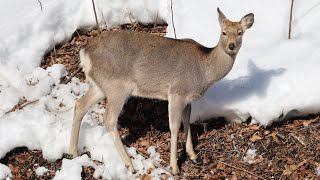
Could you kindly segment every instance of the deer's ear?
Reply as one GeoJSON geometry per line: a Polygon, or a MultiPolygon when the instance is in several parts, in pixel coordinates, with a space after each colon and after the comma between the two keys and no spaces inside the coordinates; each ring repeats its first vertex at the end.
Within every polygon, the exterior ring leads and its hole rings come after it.
{"type": "Polygon", "coordinates": [[[219,8],[217,8],[217,11],[218,13],[220,26],[222,26],[224,21],[227,20],[226,16],[223,14],[219,8]]]}
{"type": "Polygon", "coordinates": [[[246,15],[240,20],[240,23],[242,27],[244,30],[248,29],[253,25],[254,21],[254,14],[252,13],[250,13],[246,15]]]}

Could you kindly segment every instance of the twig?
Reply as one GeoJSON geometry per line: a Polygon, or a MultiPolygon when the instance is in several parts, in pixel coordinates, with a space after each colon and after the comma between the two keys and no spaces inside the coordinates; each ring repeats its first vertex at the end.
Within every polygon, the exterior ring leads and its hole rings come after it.
{"type": "Polygon", "coordinates": [[[288,134],[291,136],[304,146],[306,146],[306,144],[301,138],[297,136],[293,133],[288,134]]]}
{"type": "Polygon", "coordinates": [[[92,0],[92,3],[95,17],[97,29],[98,29],[99,34],[101,34],[101,29],[100,29],[97,17],[95,5],[94,0],[92,0]]]}
{"type": "Polygon", "coordinates": [[[54,60],[56,60],[56,56],[57,52],[56,51],[55,45],[54,36],[52,40],[53,40],[53,48],[54,56],[54,60]]]}
{"type": "Polygon", "coordinates": [[[173,9],[172,4],[172,0],[171,1],[171,16],[174,33],[176,39],[177,38],[176,33],[174,22],[173,15],[173,9]]]}
{"type": "Polygon", "coordinates": [[[32,101],[26,102],[20,105],[17,105],[7,112],[4,114],[8,114],[15,111],[17,109],[21,109],[27,106],[28,105],[32,104],[40,100],[38,99],[34,101],[32,101]]]}
{"type": "Polygon", "coordinates": [[[157,25],[158,17],[158,11],[157,14],[154,25],[154,29],[157,25]]]}
{"type": "Polygon", "coordinates": [[[230,167],[241,171],[245,172],[254,176],[261,179],[266,180],[266,179],[253,173],[246,170],[242,168],[236,167],[227,163],[217,160],[218,162],[230,167]]]}
{"type": "Polygon", "coordinates": [[[289,28],[288,39],[291,39],[291,35],[292,23],[292,16],[293,8],[294,0],[292,0],[291,5],[290,13],[289,28]]]}
{"type": "Polygon", "coordinates": [[[42,12],[43,9],[42,4],[40,0],[38,0],[41,10],[42,12]]]}
{"type": "Polygon", "coordinates": [[[64,81],[65,84],[69,83],[74,76],[82,70],[82,67],[78,67],[78,69],[72,73],[69,77],[69,78],[64,81]]]}
{"type": "Polygon", "coordinates": [[[104,16],[103,11],[101,14],[103,21],[105,25],[106,30],[108,28],[107,23],[104,16]]]}

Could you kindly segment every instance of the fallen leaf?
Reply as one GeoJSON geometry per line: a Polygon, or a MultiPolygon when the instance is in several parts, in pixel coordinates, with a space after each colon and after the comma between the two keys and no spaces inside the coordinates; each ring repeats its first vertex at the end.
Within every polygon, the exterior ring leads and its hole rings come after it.
{"type": "Polygon", "coordinates": [[[204,164],[208,164],[209,163],[209,159],[207,153],[205,153],[203,157],[203,162],[204,164]]]}
{"type": "Polygon", "coordinates": [[[255,157],[254,163],[260,163],[265,159],[261,156],[263,155],[259,155],[255,157]]]}
{"type": "Polygon", "coordinates": [[[292,174],[292,170],[291,172],[290,168],[286,167],[287,168],[283,171],[283,175],[288,175],[292,174]]]}
{"type": "Polygon", "coordinates": [[[291,164],[295,163],[295,162],[292,158],[288,157],[286,157],[286,159],[287,163],[291,165],[291,164]]]}
{"type": "Polygon", "coordinates": [[[218,161],[217,168],[221,170],[225,170],[226,166],[226,165],[223,164],[219,162],[218,161]]]}
{"type": "Polygon", "coordinates": [[[308,120],[303,122],[303,126],[306,127],[311,123],[319,121],[318,120],[318,118],[310,120],[308,120]]]}
{"type": "Polygon", "coordinates": [[[263,139],[259,136],[255,134],[250,138],[250,141],[255,142],[263,139]]]}
{"type": "Polygon", "coordinates": [[[272,137],[273,140],[279,144],[280,144],[280,141],[278,137],[277,136],[278,132],[275,131],[273,132],[266,137],[272,137]]]}
{"type": "Polygon", "coordinates": [[[299,167],[304,165],[307,161],[308,160],[304,160],[297,165],[299,167]]]}
{"type": "Polygon", "coordinates": [[[270,134],[270,132],[271,131],[267,130],[263,133],[266,137],[266,135],[270,134]]]}
{"type": "Polygon", "coordinates": [[[231,179],[232,180],[237,180],[237,176],[235,175],[233,175],[231,179]]]}
{"type": "Polygon", "coordinates": [[[251,130],[259,130],[261,126],[260,126],[256,124],[252,124],[254,125],[250,125],[249,128],[251,130]]]}
{"type": "Polygon", "coordinates": [[[147,174],[143,174],[145,175],[142,175],[140,179],[143,180],[151,180],[151,177],[147,174]]]}
{"type": "Polygon", "coordinates": [[[25,161],[25,159],[19,156],[14,159],[20,163],[24,163],[25,161]]]}
{"type": "Polygon", "coordinates": [[[147,140],[142,140],[142,142],[141,140],[139,144],[144,147],[148,147],[149,145],[149,141],[147,140]]]}
{"type": "Polygon", "coordinates": [[[226,141],[227,142],[232,142],[233,140],[234,139],[230,136],[227,136],[226,141]]]}
{"type": "Polygon", "coordinates": [[[291,171],[295,171],[298,167],[299,166],[294,165],[290,165],[289,168],[291,171]]]}
{"type": "Polygon", "coordinates": [[[33,173],[34,172],[30,169],[28,169],[26,173],[27,177],[30,178],[33,173]]]}

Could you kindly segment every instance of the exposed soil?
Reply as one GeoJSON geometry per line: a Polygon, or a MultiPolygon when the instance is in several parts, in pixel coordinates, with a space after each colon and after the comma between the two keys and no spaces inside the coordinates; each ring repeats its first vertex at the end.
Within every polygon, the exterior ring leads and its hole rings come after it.
{"type": "MultiPolygon", "coordinates": [[[[184,148],[184,141],[183,128],[180,132],[178,148],[180,170],[181,174],[174,177],[178,179],[291,179],[320,179],[315,169],[320,166],[320,116],[308,116],[278,123],[266,128],[256,125],[228,123],[222,118],[209,120],[205,122],[191,125],[195,150],[203,160],[203,164],[195,164],[187,158],[184,148]],[[256,150],[256,157],[249,157],[245,162],[246,152],[251,149],[256,150]]],[[[161,156],[163,166],[169,166],[170,142],[170,134],[168,122],[167,102],[137,98],[131,98],[126,105],[119,121],[120,131],[124,137],[124,143],[128,146],[135,147],[141,155],[148,156],[147,150],[148,146],[156,146],[161,156]]],[[[23,146],[10,151],[0,162],[8,166],[13,174],[13,179],[52,179],[61,166],[62,160],[50,162],[43,158],[41,150],[29,150],[23,146]],[[40,166],[44,166],[50,170],[40,177],[35,174],[35,169],[40,166]]],[[[97,35],[97,31],[82,31],[78,30],[69,43],[56,47],[46,55],[42,64],[43,69],[57,63],[65,64],[69,74],[62,82],[67,83],[71,77],[78,77],[84,82],[85,78],[79,66],[79,58],[78,53],[81,47],[91,38],[97,35]]],[[[153,25],[127,24],[118,28],[134,31],[145,31],[157,35],[165,35],[166,25],[153,25]]],[[[82,173],[83,179],[91,179],[94,171],[93,167],[84,167],[82,173]]],[[[150,179],[147,173],[140,179],[150,179]]],[[[18,105],[13,111],[22,107],[18,105]]],[[[68,154],[63,157],[68,158],[68,154]]]]}

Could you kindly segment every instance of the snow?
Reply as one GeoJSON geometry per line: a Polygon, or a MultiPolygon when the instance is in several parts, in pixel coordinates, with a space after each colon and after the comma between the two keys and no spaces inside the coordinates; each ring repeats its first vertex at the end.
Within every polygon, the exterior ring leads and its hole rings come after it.
{"type": "Polygon", "coordinates": [[[9,167],[5,166],[5,165],[0,163],[0,178],[1,180],[5,179],[8,180],[12,178],[11,169],[10,171],[9,167]]]}
{"type": "MultiPolygon", "coordinates": [[[[220,8],[230,20],[239,20],[246,14],[251,12],[255,13],[255,24],[244,35],[243,44],[231,73],[225,78],[210,88],[203,99],[192,104],[192,121],[222,116],[234,121],[244,121],[251,116],[253,123],[269,125],[280,117],[287,117],[320,112],[320,86],[316,83],[319,76],[320,38],[318,31],[320,24],[315,22],[320,18],[320,9],[319,0],[297,1],[294,6],[292,40],[287,40],[288,22],[291,1],[264,0],[258,1],[250,0],[245,2],[228,0],[222,1],[204,0],[200,2],[189,0],[175,0],[173,5],[175,27],[178,38],[192,38],[205,46],[212,47],[217,44],[220,30],[217,18],[216,7],[220,8]]],[[[60,79],[68,74],[64,66],[57,64],[45,70],[39,67],[45,53],[52,49],[55,44],[61,44],[68,41],[75,30],[83,27],[92,28],[95,24],[91,1],[75,0],[41,0],[43,10],[41,11],[38,1],[18,0],[0,1],[0,74],[0,138],[0,158],[16,147],[25,146],[31,149],[42,149],[44,158],[51,160],[61,158],[63,153],[68,153],[69,140],[75,100],[79,98],[90,86],[74,78],[68,85],[60,84],[60,79]],[[21,100],[26,100],[33,103],[18,111],[5,114],[21,100]]],[[[95,168],[95,177],[123,179],[135,178],[153,168],[151,176],[158,180],[163,173],[167,173],[166,167],[160,167],[160,155],[153,146],[149,148],[150,157],[146,158],[138,154],[134,148],[126,148],[138,172],[134,175],[128,172],[122,163],[110,137],[101,123],[104,108],[96,105],[84,118],[80,133],[79,148],[80,154],[89,150],[91,157],[84,155],[72,160],[63,159],[62,169],[56,174],[56,179],[67,177],[79,178],[82,166],[91,166],[95,168]],[[93,165],[93,160],[102,161],[102,165],[93,165]]],[[[96,2],[100,25],[108,28],[127,22],[136,21],[145,22],[165,22],[169,23],[167,37],[174,37],[171,19],[169,0],[150,1],[146,0],[126,1],[101,0],[96,2]]],[[[10,169],[0,163],[0,179],[11,177],[10,169]]],[[[253,150],[248,156],[254,156],[253,150]]]]}
{"type": "MultiPolygon", "coordinates": [[[[177,6],[174,19],[177,38],[192,38],[211,48],[217,44],[220,30],[215,11],[218,6],[230,20],[238,21],[246,14],[251,12],[255,14],[255,24],[244,34],[243,43],[232,71],[221,81],[214,84],[200,101],[193,103],[192,121],[214,117],[225,117],[229,120],[238,121],[244,121],[251,116],[253,123],[259,123],[266,126],[270,124],[281,116],[287,117],[317,113],[320,109],[320,86],[315,85],[316,79],[320,74],[318,70],[320,55],[320,37],[318,31],[320,24],[313,22],[320,17],[320,8],[318,0],[313,0],[306,2],[300,1],[294,4],[294,8],[292,32],[292,40],[287,39],[290,2],[273,0],[265,1],[257,1],[235,2],[231,0],[221,1],[214,1],[206,0],[201,3],[189,0],[177,0],[175,5],[177,6]]],[[[169,26],[168,36],[173,37],[172,26],[169,26]]]]}
{"type": "Polygon", "coordinates": [[[45,174],[47,171],[48,173],[48,169],[44,167],[40,166],[42,167],[38,167],[35,171],[37,176],[41,176],[45,174]]]}
{"type": "Polygon", "coordinates": [[[244,161],[250,164],[251,164],[255,163],[256,149],[251,149],[251,148],[247,150],[246,154],[243,158],[244,161]]]}

